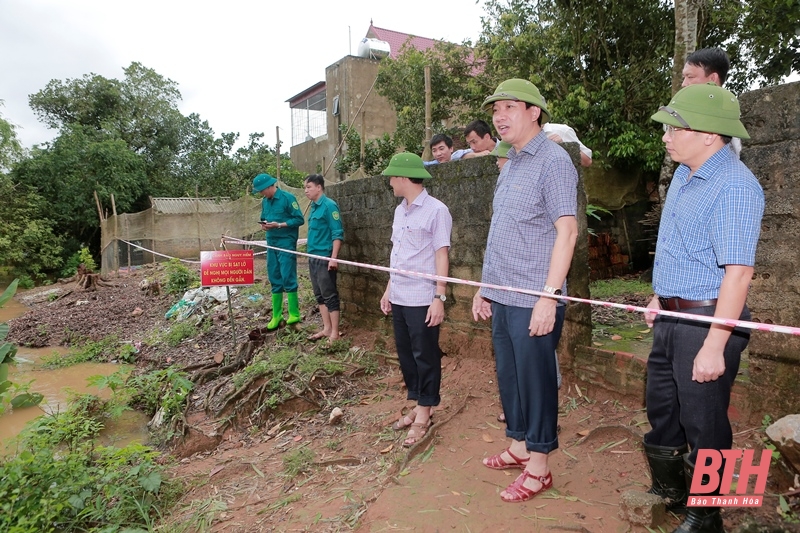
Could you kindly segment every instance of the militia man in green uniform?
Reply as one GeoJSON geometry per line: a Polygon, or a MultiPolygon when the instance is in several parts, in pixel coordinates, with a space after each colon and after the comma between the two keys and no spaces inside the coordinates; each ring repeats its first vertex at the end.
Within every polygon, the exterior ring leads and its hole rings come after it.
{"type": "MultiPolygon", "coordinates": [[[[269,246],[296,251],[299,228],[305,221],[295,196],[290,193],[277,188],[277,179],[265,173],[256,176],[253,181],[253,191],[262,195],[261,228],[266,231],[266,241],[269,246]]],[[[278,329],[283,318],[283,293],[287,294],[289,317],[286,324],[294,324],[301,320],[299,308],[296,255],[271,249],[267,250],[267,272],[271,287],[273,316],[267,326],[268,330],[278,329]]]]}
{"type": "Polygon", "coordinates": [[[338,257],[344,234],[338,206],[335,201],[324,195],[324,177],[318,174],[311,174],[305,180],[304,193],[311,202],[311,208],[309,217],[307,253],[322,257],[309,259],[309,272],[313,290],[323,322],[323,330],[311,336],[309,340],[317,340],[327,337],[331,343],[339,339],[340,302],[337,286],[338,257]]]}

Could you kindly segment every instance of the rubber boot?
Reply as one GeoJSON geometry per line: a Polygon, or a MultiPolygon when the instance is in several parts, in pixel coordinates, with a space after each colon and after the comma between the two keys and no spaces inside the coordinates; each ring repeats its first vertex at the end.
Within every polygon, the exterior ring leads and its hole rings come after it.
{"type": "MultiPolygon", "coordinates": [[[[725,533],[719,507],[687,507],[684,521],[672,533],[725,533]]],[[[685,461],[684,465],[685,469],[685,485],[687,492],[691,486],[694,473],[694,466],[688,459],[688,453],[684,457],[685,461]]]]}
{"type": "Polygon", "coordinates": [[[267,325],[267,329],[270,331],[277,329],[280,325],[283,319],[282,313],[283,307],[283,293],[272,293],[272,318],[267,325]]]}
{"type": "Polygon", "coordinates": [[[287,295],[288,309],[288,313],[289,317],[287,321],[287,325],[295,324],[301,321],[300,309],[299,308],[298,294],[295,290],[295,292],[288,292],[287,295]]]}
{"type": "Polygon", "coordinates": [[[659,496],[665,500],[667,510],[681,514],[686,512],[686,504],[688,492],[685,480],[684,461],[684,456],[688,451],[688,446],[684,445],[678,448],[653,445],[643,442],[644,449],[652,477],[652,486],[647,492],[659,496]]]}

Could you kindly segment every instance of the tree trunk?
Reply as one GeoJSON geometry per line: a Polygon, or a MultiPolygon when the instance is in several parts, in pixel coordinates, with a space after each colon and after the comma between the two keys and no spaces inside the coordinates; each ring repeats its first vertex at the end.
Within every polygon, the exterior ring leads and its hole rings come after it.
{"type": "MultiPolygon", "coordinates": [[[[675,39],[672,76],[672,91],[673,95],[681,89],[682,79],[682,72],[687,56],[696,50],[697,44],[698,13],[705,0],[675,0],[675,39]]],[[[675,164],[666,153],[659,176],[658,191],[661,204],[665,201],[668,188],[674,172],[675,164]]]]}

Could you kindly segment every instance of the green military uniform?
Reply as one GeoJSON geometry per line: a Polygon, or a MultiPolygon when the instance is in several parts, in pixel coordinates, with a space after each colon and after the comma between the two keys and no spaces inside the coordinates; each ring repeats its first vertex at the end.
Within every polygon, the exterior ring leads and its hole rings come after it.
{"type": "Polygon", "coordinates": [[[309,254],[330,257],[332,253],[334,240],[343,240],[344,233],[337,203],[323,194],[316,202],[312,202],[309,218],[307,249],[309,254]]]}
{"type": "MultiPolygon", "coordinates": [[[[291,193],[277,189],[277,179],[267,174],[263,173],[256,176],[253,181],[253,191],[263,195],[261,221],[265,223],[278,223],[279,227],[274,227],[266,231],[266,242],[271,246],[294,251],[298,240],[298,229],[305,221],[296,199],[291,193]]],[[[267,254],[267,273],[271,284],[273,316],[267,326],[268,331],[279,327],[282,323],[283,293],[287,293],[289,316],[287,324],[293,324],[301,321],[297,288],[296,255],[292,253],[268,249],[267,254]]]]}
{"type": "MultiPolygon", "coordinates": [[[[285,223],[286,227],[272,229],[266,232],[266,240],[268,245],[294,251],[298,240],[299,227],[304,224],[304,217],[296,199],[291,193],[278,189],[272,198],[262,198],[261,221],[285,223]]],[[[267,249],[267,271],[271,286],[271,293],[296,292],[298,288],[296,264],[296,255],[275,250],[267,249]]]]}

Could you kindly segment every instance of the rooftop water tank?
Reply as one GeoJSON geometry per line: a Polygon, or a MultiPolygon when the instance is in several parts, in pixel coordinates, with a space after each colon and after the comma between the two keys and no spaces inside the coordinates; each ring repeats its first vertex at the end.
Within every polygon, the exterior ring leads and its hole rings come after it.
{"type": "Polygon", "coordinates": [[[372,38],[363,38],[358,45],[357,56],[360,57],[375,59],[382,59],[388,57],[390,54],[390,46],[388,42],[372,38]]]}

